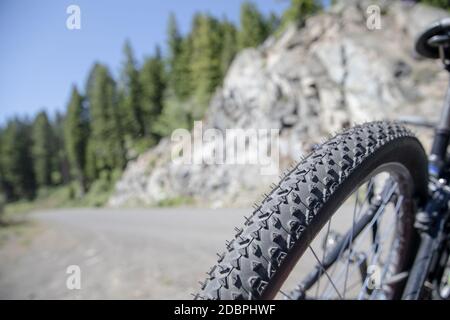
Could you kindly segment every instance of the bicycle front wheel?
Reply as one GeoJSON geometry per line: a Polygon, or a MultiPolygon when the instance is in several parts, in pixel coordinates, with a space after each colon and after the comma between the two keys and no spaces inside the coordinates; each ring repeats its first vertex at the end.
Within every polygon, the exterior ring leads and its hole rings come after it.
{"type": "Polygon", "coordinates": [[[422,146],[409,130],[397,123],[375,122],[354,127],[336,136],[316,149],[289,172],[245,221],[243,228],[237,228],[237,233],[213,267],[196,298],[205,299],[271,299],[275,298],[302,299],[391,299],[400,298],[416,248],[417,236],[413,225],[416,208],[425,202],[427,195],[427,158],[422,146]]]}

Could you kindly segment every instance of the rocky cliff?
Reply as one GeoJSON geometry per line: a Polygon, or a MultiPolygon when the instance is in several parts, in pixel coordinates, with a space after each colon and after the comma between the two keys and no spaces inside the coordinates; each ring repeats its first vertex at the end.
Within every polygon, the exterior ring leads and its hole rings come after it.
{"type": "MultiPolygon", "coordinates": [[[[438,62],[421,60],[413,51],[414,39],[418,32],[430,22],[444,16],[446,12],[424,6],[395,1],[368,1],[344,0],[327,11],[309,19],[303,27],[290,26],[282,34],[269,38],[260,48],[244,50],[237,56],[231,66],[222,86],[214,95],[203,123],[204,128],[214,128],[224,132],[229,128],[268,128],[280,130],[280,159],[281,169],[307,152],[326,135],[355,123],[377,119],[394,119],[406,115],[422,116],[431,119],[436,119],[446,86],[447,76],[438,62]],[[380,28],[370,29],[366,23],[369,16],[368,7],[373,4],[380,6],[380,28]]],[[[247,205],[253,202],[263,190],[268,190],[270,183],[278,180],[276,175],[262,175],[259,165],[183,164],[171,160],[171,141],[165,138],[159,145],[128,165],[109,202],[113,206],[139,204],[153,205],[170,199],[193,198],[200,204],[214,206],[247,205]]],[[[205,150],[194,150],[194,156],[205,150]]],[[[202,147],[211,148],[211,144],[202,147]]]]}

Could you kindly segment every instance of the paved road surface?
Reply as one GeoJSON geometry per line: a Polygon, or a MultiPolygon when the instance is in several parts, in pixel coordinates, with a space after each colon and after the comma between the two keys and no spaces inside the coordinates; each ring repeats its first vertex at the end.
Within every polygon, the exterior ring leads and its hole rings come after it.
{"type": "Polygon", "coordinates": [[[222,209],[218,210],[189,208],[179,209],[83,209],[59,210],[32,214],[30,217],[35,223],[32,234],[21,236],[30,238],[25,241],[19,238],[0,245],[0,299],[16,298],[27,299],[96,299],[136,299],[191,299],[190,294],[198,289],[198,279],[203,280],[206,271],[216,261],[215,252],[224,248],[224,242],[233,235],[233,226],[243,224],[243,215],[249,214],[250,210],[236,209],[222,209]],[[67,277],[66,270],[69,265],[78,265],[81,269],[81,290],[68,290],[66,286],[67,277]]]}

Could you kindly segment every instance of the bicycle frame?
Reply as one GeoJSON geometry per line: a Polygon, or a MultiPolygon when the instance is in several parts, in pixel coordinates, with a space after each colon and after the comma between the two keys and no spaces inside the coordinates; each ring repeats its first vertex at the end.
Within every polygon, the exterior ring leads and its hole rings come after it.
{"type": "Polygon", "coordinates": [[[446,95],[444,105],[442,109],[440,120],[438,124],[436,125],[436,129],[431,151],[429,168],[430,174],[439,178],[443,178],[442,176],[446,166],[450,165],[446,160],[446,153],[450,138],[450,80],[449,82],[446,95]]]}
{"type": "MultiPolygon", "coordinates": [[[[411,300],[415,300],[424,297],[425,293],[424,288],[428,288],[438,281],[440,283],[448,257],[448,229],[449,214],[450,188],[447,181],[450,167],[450,162],[447,158],[447,150],[450,140],[450,80],[449,83],[444,104],[439,122],[435,128],[435,133],[429,160],[429,172],[430,176],[429,187],[429,199],[425,205],[416,216],[415,222],[415,226],[420,236],[420,241],[415,259],[409,274],[402,299],[411,300]]],[[[446,69],[450,72],[450,68],[446,64],[446,69]]]]}

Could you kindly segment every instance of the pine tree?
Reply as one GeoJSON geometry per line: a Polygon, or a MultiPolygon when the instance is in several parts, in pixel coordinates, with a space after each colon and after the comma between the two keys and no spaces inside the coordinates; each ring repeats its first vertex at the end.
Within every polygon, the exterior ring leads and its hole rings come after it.
{"type": "Polygon", "coordinates": [[[47,115],[45,111],[42,111],[37,114],[32,127],[32,153],[34,168],[34,173],[35,171],[37,185],[41,187],[50,186],[52,182],[51,180],[52,176],[52,162],[54,154],[54,140],[51,126],[47,115]]]}
{"type": "Polygon", "coordinates": [[[9,121],[4,131],[2,145],[2,152],[1,157],[5,184],[9,190],[7,193],[9,200],[16,200],[22,198],[32,199],[36,193],[36,183],[33,163],[31,153],[31,126],[27,121],[21,120],[17,118],[9,121]]]}
{"type": "Polygon", "coordinates": [[[88,181],[95,181],[99,176],[99,171],[97,167],[97,163],[95,145],[95,140],[91,139],[89,139],[87,143],[86,152],[86,176],[88,181]]]}
{"type": "Polygon", "coordinates": [[[108,173],[115,169],[123,169],[125,162],[125,152],[122,128],[117,98],[116,85],[106,66],[98,65],[95,71],[94,79],[91,92],[89,99],[90,113],[90,147],[87,149],[95,154],[91,155],[88,154],[88,158],[96,163],[87,163],[88,168],[94,168],[99,175],[104,171],[108,173]]]}
{"type": "Polygon", "coordinates": [[[255,4],[249,2],[245,2],[241,5],[240,18],[240,30],[238,36],[238,40],[239,48],[242,49],[250,47],[255,47],[261,44],[265,40],[268,35],[268,29],[263,16],[258,10],[255,4]]]}
{"type": "MultiPolygon", "coordinates": [[[[52,130],[53,134],[54,144],[54,155],[52,159],[52,182],[57,185],[66,184],[70,182],[70,167],[67,153],[67,149],[65,143],[65,114],[58,111],[54,114],[54,119],[51,123],[52,130]]],[[[87,113],[87,108],[85,108],[87,113]]]]}
{"type": "Polygon", "coordinates": [[[93,92],[95,81],[96,75],[98,74],[98,70],[101,66],[101,64],[97,62],[95,62],[92,66],[88,74],[88,75],[85,87],[85,98],[86,96],[85,104],[88,111],[90,108],[90,103],[93,92]]]}
{"type": "Polygon", "coordinates": [[[144,64],[140,73],[140,80],[142,88],[142,99],[141,104],[146,125],[150,129],[147,131],[151,132],[154,138],[159,139],[160,137],[155,131],[153,127],[163,109],[164,101],[164,94],[166,87],[166,78],[164,66],[159,47],[156,47],[155,54],[154,56],[147,59],[144,64]]]}
{"type": "Polygon", "coordinates": [[[221,76],[222,80],[226,74],[227,70],[235,56],[237,51],[237,31],[235,26],[231,23],[226,20],[221,23],[222,35],[222,41],[221,64],[221,76]]]}
{"type": "Polygon", "coordinates": [[[220,26],[218,22],[215,18],[205,15],[200,15],[194,23],[194,28],[192,31],[192,51],[191,64],[192,79],[194,86],[196,100],[200,107],[198,111],[195,111],[194,117],[197,118],[203,115],[204,107],[212,94],[221,81],[221,57],[222,43],[220,26]]]}
{"type": "Polygon", "coordinates": [[[183,39],[181,47],[182,48],[179,57],[177,61],[175,74],[171,77],[175,77],[177,86],[174,89],[175,96],[182,101],[186,101],[193,93],[194,84],[193,83],[193,77],[191,67],[192,56],[193,56],[192,36],[189,36],[183,39]]]}
{"type": "Polygon", "coordinates": [[[291,0],[290,6],[284,13],[282,19],[282,25],[285,26],[290,23],[295,23],[300,26],[302,25],[307,17],[316,13],[321,10],[322,6],[320,4],[317,0],[291,0]]]}
{"type": "Polygon", "coordinates": [[[182,45],[183,39],[179,31],[177,22],[176,17],[172,12],[169,16],[167,30],[167,34],[168,42],[167,40],[168,52],[168,56],[169,78],[169,83],[170,87],[174,90],[177,95],[178,92],[179,81],[178,78],[178,62],[182,49],[182,45]]]}
{"type": "Polygon", "coordinates": [[[122,105],[123,109],[124,123],[123,123],[125,132],[130,136],[132,141],[139,137],[143,137],[146,132],[141,106],[140,104],[142,91],[140,86],[139,77],[139,73],[132,49],[130,43],[126,40],[124,47],[125,60],[121,77],[122,82],[121,85],[122,105]]]}
{"type": "Polygon", "coordinates": [[[192,91],[191,79],[190,64],[192,53],[192,48],[190,36],[182,37],[179,30],[175,15],[172,13],[169,17],[167,31],[167,36],[168,40],[167,44],[168,48],[168,84],[169,92],[174,95],[178,99],[182,101],[186,100],[191,95],[192,91]]]}
{"type": "Polygon", "coordinates": [[[170,71],[176,70],[175,69],[176,62],[181,52],[182,46],[182,37],[179,31],[177,20],[175,15],[172,12],[169,16],[167,29],[168,45],[169,52],[168,56],[169,70],[170,71]]]}
{"type": "MultiPolygon", "coordinates": [[[[8,149],[7,144],[7,127],[10,122],[10,120],[5,128],[0,127],[0,197],[2,197],[5,202],[9,201],[14,199],[15,195],[14,194],[14,187],[10,181],[7,178],[6,170],[10,160],[8,159],[11,154],[7,154],[8,149]]],[[[11,178],[11,175],[8,176],[11,178]]]]}
{"type": "Polygon", "coordinates": [[[79,183],[83,194],[87,189],[87,183],[85,171],[86,165],[86,148],[89,135],[89,120],[87,111],[83,104],[83,99],[75,86],[73,86],[70,100],[67,108],[67,112],[64,127],[65,142],[69,161],[73,174],[79,183]]]}
{"type": "Polygon", "coordinates": [[[275,33],[279,28],[281,24],[281,20],[279,16],[276,13],[272,12],[269,15],[269,16],[266,23],[267,27],[268,34],[270,35],[275,33]]]}
{"type": "MultiPolygon", "coordinates": [[[[5,181],[3,165],[2,157],[3,153],[3,137],[4,131],[3,127],[0,127],[0,199],[0,206],[2,206],[3,202],[7,200],[6,181],[5,181]]],[[[0,208],[0,216],[2,212],[2,208],[0,208]]]]}

